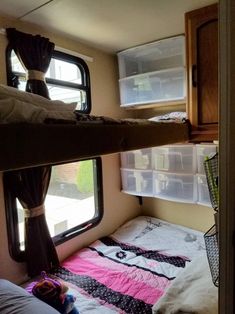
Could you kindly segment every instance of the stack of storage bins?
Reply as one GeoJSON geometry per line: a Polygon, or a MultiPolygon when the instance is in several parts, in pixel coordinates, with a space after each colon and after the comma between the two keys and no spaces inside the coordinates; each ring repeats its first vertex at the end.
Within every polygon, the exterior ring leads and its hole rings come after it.
{"type": "Polygon", "coordinates": [[[153,194],[155,197],[179,202],[194,203],[197,201],[197,184],[195,175],[197,163],[196,162],[195,145],[191,144],[187,144],[183,145],[175,145],[155,147],[152,150],[153,178],[153,194]]]}
{"type": "Polygon", "coordinates": [[[118,53],[120,97],[122,107],[135,106],[142,104],[173,102],[184,102],[186,93],[185,84],[185,37],[182,35],[174,37],[168,38],[151,43],[132,48],[118,53]]]}
{"type": "Polygon", "coordinates": [[[209,191],[207,183],[207,179],[205,174],[204,163],[205,157],[208,156],[212,155],[217,152],[217,145],[213,144],[197,144],[196,146],[197,160],[197,173],[196,178],[197,176],[198,195],[198,199],[197,203],[203,205],[211,207],[211,203],[210,198],[209,191]]]}
{"type": "Polygon", "coordinates": [[[123,191],[130,194],[142,196],[153,196],[152,179],[152,148],[143,149],[121,153],[121,159],[122,169],[121,167],[122,185],[123,191]]]}
{"type": "Polygon", "coordinates": [[[121,164],[122,188],[125,193],[141,196],[154,197],[178,202],[195,203],[211,207],[209,192],[204,167],[204,161],[206,156],[210,156],[217,152],[217,144],[199,144],[169,145],[131,151],[121,153],[121,164]]]}

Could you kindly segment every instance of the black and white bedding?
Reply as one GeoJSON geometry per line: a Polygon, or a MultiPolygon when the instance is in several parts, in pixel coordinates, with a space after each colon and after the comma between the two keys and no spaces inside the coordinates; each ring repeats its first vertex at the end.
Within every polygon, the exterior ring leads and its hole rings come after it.
{"type": "MultiPolygon", "coordinates": [[[[76,296],[76,305],[80,313],[92,314],[99,313],[105,314],[120,313],[152,313],[154,307],[166,294],[177,277],[184,272],[193,260],[205,253],[205,249],[203,233],[184,227],[166,222],[152,217],[144,216],[140,216],[126,223],[110,236],[99,239],[93,243],[88,247],[81,250],[64,261],[61,266],[52,273],[65,281],[69,287],[69,292],[76,296]]],[[[167,311],[163,312],[158,308],[156,313],[182,313],[177,311],[173,312],[167,311]]]]}

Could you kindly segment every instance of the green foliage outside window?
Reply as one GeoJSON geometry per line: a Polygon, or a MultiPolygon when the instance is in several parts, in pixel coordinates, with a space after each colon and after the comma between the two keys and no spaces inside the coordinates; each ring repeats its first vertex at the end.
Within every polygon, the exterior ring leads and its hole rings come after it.
{"type": "Polygon", "coordinates": [[[93,164],[92,160],[87,160],[85,161],[81,161],[79,164],[79,166],[77,176],[77,186],[78,190],[82,193],[88,193],[93,192],[93,185],[94,187],[93,178],[93,164]]]}

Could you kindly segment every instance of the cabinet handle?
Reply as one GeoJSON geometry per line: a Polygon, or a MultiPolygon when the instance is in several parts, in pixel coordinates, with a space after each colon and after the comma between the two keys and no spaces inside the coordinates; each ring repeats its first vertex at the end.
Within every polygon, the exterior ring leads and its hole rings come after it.
{"type": "Polygon", "coordinates": [[[192,83],[193,87],[197,87],[197,67],[194,63],[194,65],[192,65],[192,83]]]}

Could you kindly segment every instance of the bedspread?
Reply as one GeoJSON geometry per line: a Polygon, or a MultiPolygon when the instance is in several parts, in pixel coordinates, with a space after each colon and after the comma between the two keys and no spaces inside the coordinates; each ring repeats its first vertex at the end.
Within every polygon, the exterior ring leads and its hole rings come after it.
{"type": "Polygon", "coordinates": [[[65,260],[61,266],[53,272],[55,275],[66,281],[70,288],[69,292],[77,296],[76,305],[80,313],[110,313],[152,313],[152,307],[164,294],[166,290],[174,279],[180,274],[190,261],[200,253],[205,250],[203,237],[202,233],[186,228],[168,223],[155,218],[145,216],[141,216],[127,223],[110,236],[99,239],[93,243],[88,247],[81,250],[65,260]]]}

